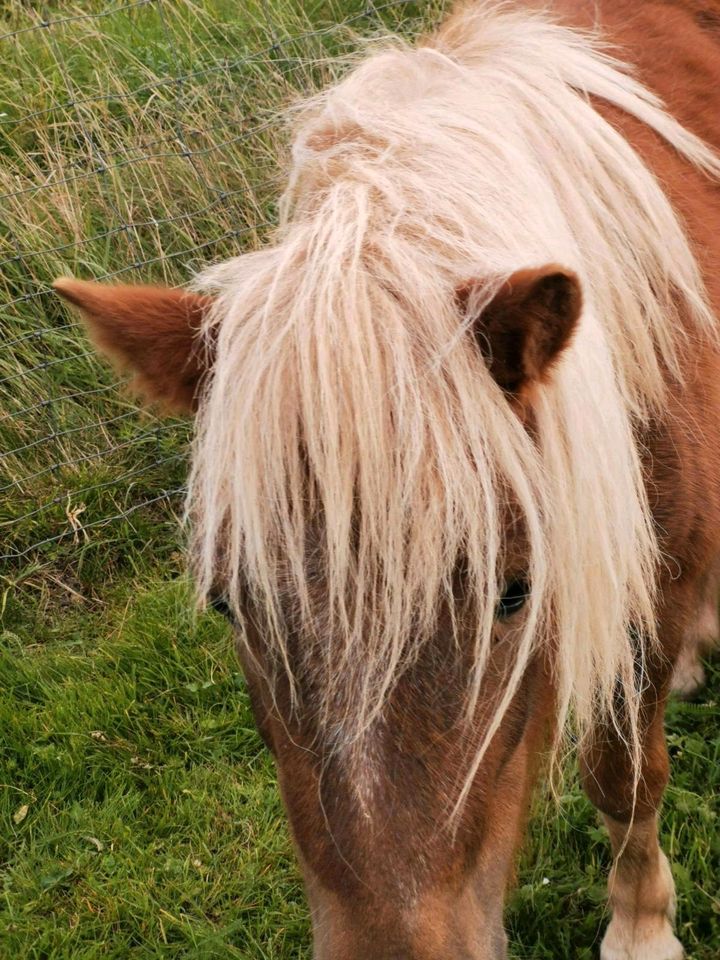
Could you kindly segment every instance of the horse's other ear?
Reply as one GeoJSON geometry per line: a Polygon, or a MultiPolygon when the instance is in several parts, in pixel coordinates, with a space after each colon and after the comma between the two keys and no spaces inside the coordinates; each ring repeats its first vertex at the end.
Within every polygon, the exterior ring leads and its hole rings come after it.
{"type": "Polygon", "coordinates": [[[123,368],[129,369],[135,373],[134,386],[148,401],[160,403],[173,410],[192,411],[196,409],[202,380],[211,365],[211,359],[199,336],[202,317],[211,305],[211,299],[180,289],[149,286],[108,285],[65,277],[54,281],[53,288],[64,298],[79,309],[99,350],[107,355],[123,368]]]}
{"type": "Polygon", "coordinates": [[[552,264],[536,269],[521,270],[511,275],[489,302],[484,302],[482,285],[471,281],[457,290],[458,303],[466,316],[475,314],[473,329],[491,374],[502,389],[512,395],[519,396],[533,385],[546,380],[555,362],[570,342],[582,311],[582,295],[578,277],[572,272],[552,264]]]}

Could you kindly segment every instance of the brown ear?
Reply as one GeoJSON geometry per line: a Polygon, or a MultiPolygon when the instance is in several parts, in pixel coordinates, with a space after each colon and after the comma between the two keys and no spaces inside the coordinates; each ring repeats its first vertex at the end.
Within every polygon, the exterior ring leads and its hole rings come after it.
{"type": "MultiPolygon", "coordinates": [[[[546,380],[554,363],[570,342],[582,310],[582,294],[577,275],[554,264],[540,268],[518,271],[507,280],[489,303],[477,312],[474,322],[476,336],[490,371],[497,383],[508,393],[518,397],[534,384],[546,380]]],[[[481,302],[482,288],[473,281],[458,289],[458,301],[465,314],[474,310],[474,301],[481,302]]]]}
{"type": "Polygon", "coordinates": [[[53,286],[61,296],[78,308],[86,321],[97,347],[120,365],[135,372],[135,386],[149,401],[158,401],[175,410],[195,410],[202,380],[212,361],[199,338],[202,317],[211,305],[211,299],[181,289],[147,286],[107,285],[65,277],[55,281],[53,286]]]}

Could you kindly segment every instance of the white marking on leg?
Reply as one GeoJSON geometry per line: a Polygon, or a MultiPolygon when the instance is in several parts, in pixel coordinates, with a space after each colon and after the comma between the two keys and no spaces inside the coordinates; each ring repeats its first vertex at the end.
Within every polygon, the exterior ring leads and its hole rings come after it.
{"type": "Polygon", "coordinates": [[[682,960],[685,952],[673,932],[675,905],[674,883],[668,862],[657,841],[657,817],[634,823],[628,837],[626,825],[605,817],[616,859],[609,880],[610,905],[612,910],[612,919],[601,946],[601,960],[682,960]]]}
{"type": "Polygon", "coordinates": [[[703,687],[705,683],[705,670],[700,658],[700,650],[698,644],[688,638],[676,662],[672,682],[672,691],[679,697],[690,697],[703,687]]]}
{"type": "Polygon", "coordinates": [[[720,564],[716,563],[706,577],[697,614],[685,631],[683,646],[675,667],[672,686],[673,692],[682,697],[691,696],[705,685],[705,671],[700,658],[720,645],[720,612],[718,601],[720,590],[720,564]]]}

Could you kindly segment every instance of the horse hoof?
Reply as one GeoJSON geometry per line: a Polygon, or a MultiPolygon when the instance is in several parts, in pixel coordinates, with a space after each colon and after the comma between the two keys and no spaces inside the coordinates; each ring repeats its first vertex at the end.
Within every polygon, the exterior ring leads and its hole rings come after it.
{"type": "Polygon", "coordinates": [[[613,920],[608,928],[600,949],[600,960],[683,960],[685,953],[680,941],[674,936],[669,921],[665,920],[659,928],[653,931],[643,932],[636,927],[628,930],[628,925],[613,920]]]}

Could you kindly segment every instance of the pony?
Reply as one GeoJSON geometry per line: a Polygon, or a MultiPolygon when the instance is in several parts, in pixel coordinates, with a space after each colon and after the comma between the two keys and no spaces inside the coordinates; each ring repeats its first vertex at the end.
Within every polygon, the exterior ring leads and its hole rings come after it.
{"type": "Polygon", "coordinates": [[[135,372],[142,393],[197,417],[187,504],[191,563],[201,603],[214,603],[231,619],[259,730],[273,755],[310,903],[316,960],[500,960],[508,955],[502,905],[532,790],[545,762],[575,738],[586,792],[605,820],[615,858],[609,885],[611,918],[601,946],[601,960],[678,960],[684,952],[673,930],[674,882],[658,841],[658,812],[669,771],[662,716],[673,683],[687,693],[701,680],[697,648],[717,638],[717,562],[720,555],[720,344],[718,340],[720,177],[720,3],[707,0],[626,3],[559,0],[551,4],[478,2],[457,7],[437,32],[412,46],[391,36],[371,47],[338,83],[293,110],[292,151],[279,225],[270,245],[203,270],[188,289],[110,286],[63,277],[54,284],[59,294],[80,309],[99,348],[135,372]]]}

